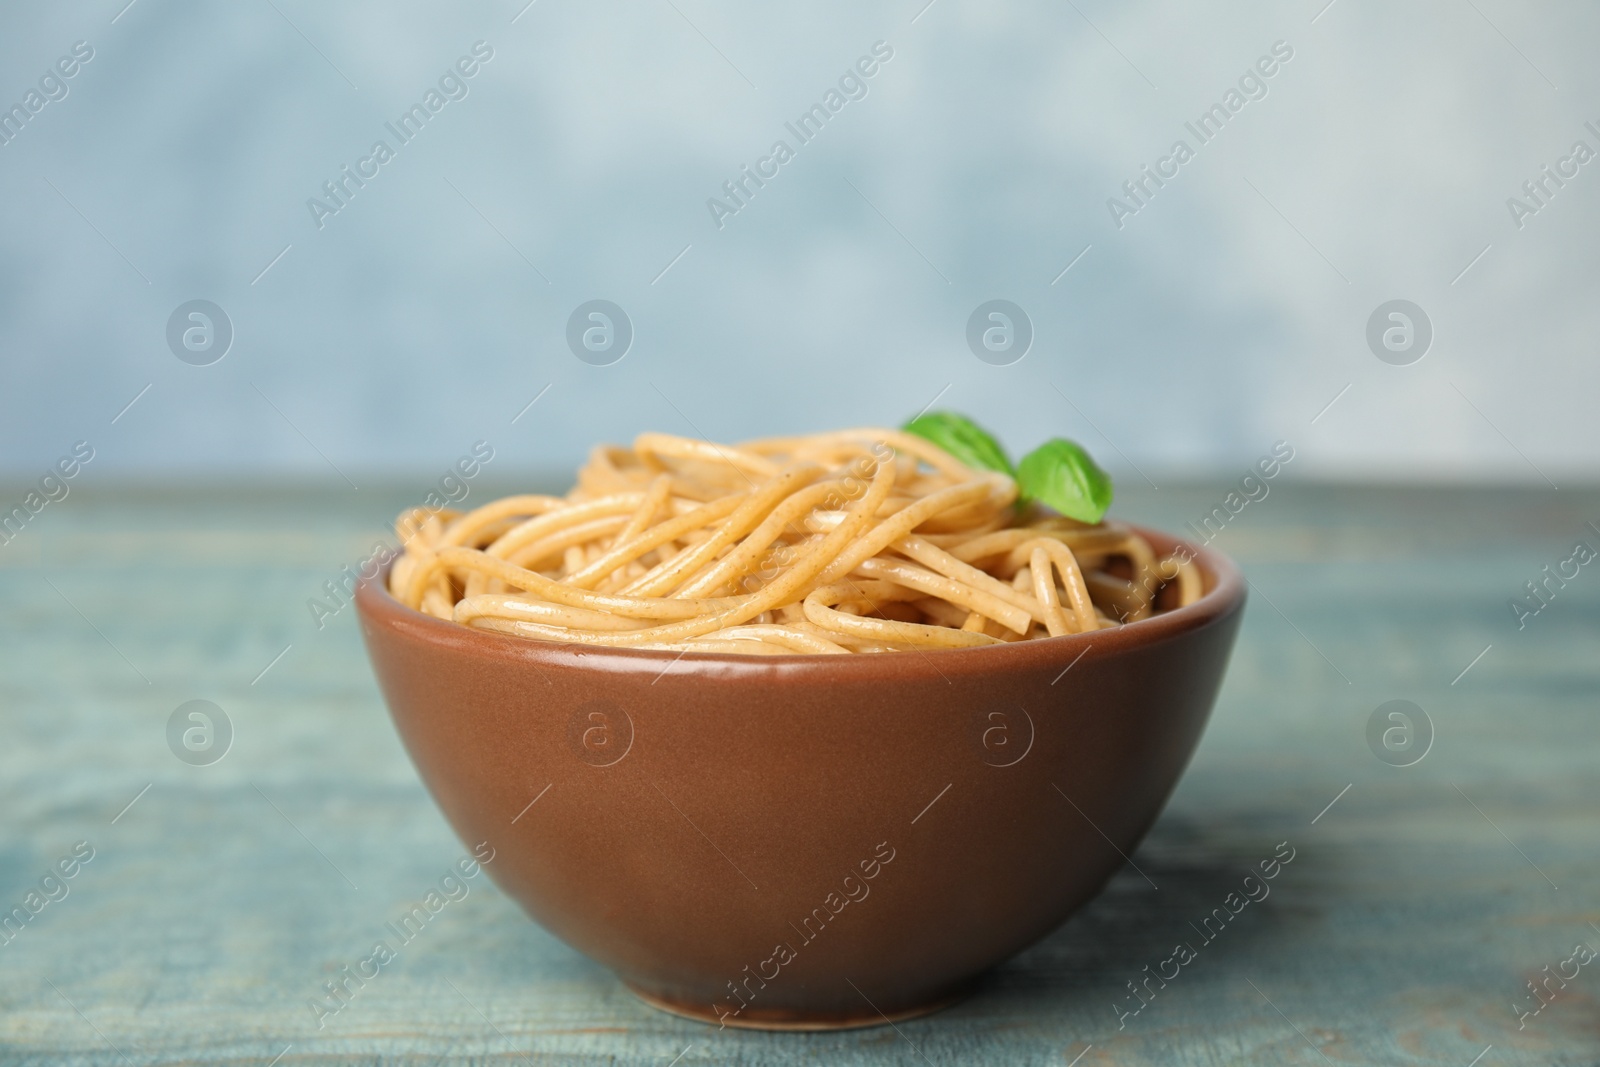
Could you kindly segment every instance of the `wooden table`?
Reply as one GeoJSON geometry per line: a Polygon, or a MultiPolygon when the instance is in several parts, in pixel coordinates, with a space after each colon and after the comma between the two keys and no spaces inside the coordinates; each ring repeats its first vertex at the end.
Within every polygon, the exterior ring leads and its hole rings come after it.
{"type": "MultiPolygon", "coordinates": [[[[1600,949],[1600,715],[1600,562],[1583,568],[1521,631],[1506,601],[1583,539],[1600,548],[1600,493],[1278,487],[1231,522],[1215,543],[1244,563],[1254,587],[1241,641],[1207,736],[1162,819],[1125,869],[1098,900],[952,1010],[897,1027],[812,1036],[719,1032],[642,1007],[606,973],[534,925],[481,877],[322,1029],[308,1003],[463,853],[419,783],[388,722],[347,607],[317,629],[305,602],[366,552],[411,491],[96,492],[78,487],[0,550],[4,744],[0,746],[0,908],[19,906],[78,841],[94,851],[0,950],[0,1064],[316,1063],[971,1064],[1594,1064],[1600,1061],[1600,958],[1581,969],[1537,1015],[1527,980],[1564,969],[1580,941],[1600,949]],[[1437,734],[1425,759],[1405,768],[1380,761],[1365,739],[1370,716],[1391,698],[1419,704],[1437,734]],[[168,717],[190,699],[215,701],[233,725],[231,751],[208,767],[182,763],[168,746],[168,717]],[[1262,902],[1249,904],[1210,942],[1195,929],[1281,841],[1296,854],[1262,902]],[[1128,988],[1182,941],[1199,947],[1195,958],[1135,1016],[1128,988]]],[[[1120,514],[1173,529],[1211,509],[1225,488],[1124,489],[1120,514]]]]}

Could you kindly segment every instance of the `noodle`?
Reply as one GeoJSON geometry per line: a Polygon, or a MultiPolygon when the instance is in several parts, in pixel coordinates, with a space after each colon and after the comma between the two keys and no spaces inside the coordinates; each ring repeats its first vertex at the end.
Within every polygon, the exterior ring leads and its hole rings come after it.
{"type": "Polygon", "coordinates": [[[405,605],[468,627],[566,644],[757,655],[828,655],[975,647],[1118,627],[1200,599],[1204,577],[1185,552],[1162,556],[1133,529],[1112,521],[1090,525],[1017,504],[1017,485],[1008,475],[972,468],[924,438],[901,431],[869,428],[726,445],[656,433],[639,435],[631,448],[601,445],[592,451],[567,496],[512,495],[465,513],[408,509],[396,523],[404,550],[389,573],[389,591],[405,605]]]}

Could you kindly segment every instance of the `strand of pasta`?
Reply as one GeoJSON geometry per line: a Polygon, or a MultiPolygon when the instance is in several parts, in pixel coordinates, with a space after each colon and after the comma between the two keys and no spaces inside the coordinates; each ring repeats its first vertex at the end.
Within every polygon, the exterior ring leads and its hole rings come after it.
{"type": "Polygon", "coordinates": [[[744,498],[738,495],[731,495],[710,502],[640,533],[629,541],[619,536],[618,543],[597,558],[562,580],[581,588],[591,588],[621,567],[658,548],[724,517],[740,506],[744,498]]]}
{"type": "MultiPolygon", "coordinates": [[[[828,566],[867,523],[880,502],[886,497],[894,476],[893,460],[881,463],[868,490],[851,509],[846,521],[815,545],[781,577],[755,594],[708,601],[659,598],[628,598],[629,606],[660,611],[666,604],[681,604],[692,609],[679,621],[624,633],[584,633],[582,639],[594,644],[632,646],[684,640],[736,625],[784,601],[786,597],[811,581],[824,567],[828,566]]],[[[564,586],[531,571],[507,578],[550,598],[582,607],[589,605],[561,597],[600,597],[564,586]],[[555,588],[563,591],[560,595],[550,595],[555,588]]],[[[538,624],[525,623],[521,629],[549,629],[538,624]]],[[[440,557],[463,550],[446,549],[440,557]]],[[[622,603],[623,598],[610,598],[622,603]]]]}
{"type": "Polygon", "coordinates": [[[757,560],[782,534],[818,503],[845,489],[842,481],[830,481],[801,490],[771,512],[737,549],[704,573],[687,582],[680,590],[681,595],[689,597],[707,595],[727,584],[742,579],[757,560]]]}
{"type": "Polygon", "coordinates": [[[569,506],[569,501],[558,497],[523,495],[500,499],[457,518],[444,530],[439,540],[440,544],[453,545],[470,544],[479,533],[499,520],[522,515],[533,517],[569,506]]]}
{"type": "Polygon", "coordinates": [[[730,516],[719,530],[709,538],[664,564],[661,568],[630,586],[631,590],[640,595],[662,595],[669,592],[710,562],[725,548],[763,520],[779,502],[810,483],[824,472],[814,464],[806,463],[785,471],[751,494],[748,500],[730,516]]]}
{"type": "Polygon", "coordinates": [[[997,643],[998,639],[979,633],[922,624],[867,618],[834,610],[832,606],[852,594],[853,590],[848,582],[817,588],[807,595],[803,603],[807,618],[820,627],[861,636],[881,637],[886,644],[925,648],[947,648],[970,647],[997,643]]]}

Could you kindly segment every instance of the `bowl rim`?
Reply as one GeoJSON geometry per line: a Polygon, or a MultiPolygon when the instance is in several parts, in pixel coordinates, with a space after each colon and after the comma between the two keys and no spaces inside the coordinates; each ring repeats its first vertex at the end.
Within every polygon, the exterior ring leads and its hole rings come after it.
{"type": "Polygon", "coordinates": [[[1044,668],[1071,656],[1071,663],[1156,645],[1218,622],[1243,608],[1247,582],[1236,563],[1220,552],[1138,524],[1125,523],[1165,554],[1183,546],[1209,586],[1196,602],[1111,629],[977,647],[844,655],[789,654],[751,655],[723,652],[684,652],[556,642],[477,629],[436,618],[399,602],[387,588],[393,557],[373,577],[358,583],[354,599],[363,628],[383,620],[418,640],[486,658],[612,670],[657,672],[657,677],[671,674],[760,675],[845,671],[854,676],[917,673],[945,676],[983,674],[994,670],[1044,668]]]}

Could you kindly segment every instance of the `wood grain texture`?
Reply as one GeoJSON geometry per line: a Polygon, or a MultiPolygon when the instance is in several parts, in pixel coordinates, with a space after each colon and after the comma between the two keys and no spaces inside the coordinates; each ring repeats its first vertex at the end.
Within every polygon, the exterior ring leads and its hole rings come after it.
{"type": "MultiPolygon", "coordinates": [[[[995,972],[974,997],[938,1015],[891,1028],[815,1036],[720,1032],[654,1012],[527,919],[480,876],[321,1028],[309,1005],[464,853],[419,785],[385,715],[348,607],[318,631],[305,601],[369,550],[409,491],[74,493],[0,550],[0,729],[0,911],[17,906],[76,841],[91,841],[96,855],[0,951],[0,1064],[28,1064],[425,1064],[803,1064],[931,1063],[1106,1064],[1471,1064],[1594,1064],[1600,1061],[1600,959],[1586,967],[1520,1030],[1514,1005],[1534,1006],[1526,981],[1567,959],[1580,940],[1600,949],[1600,774],[1600,571],[1586,567],[1520,632],[1506,602],[1582,538],[1600,547],[1600,493],[1281,487],[1240,514],[1214,542],[1242,563],[1254,586],[1243,635],[1210,728],[1171,804],[1137,854],[1103,895],[1045,941],[995,972]],[[1373,708],[1392,697],[1416,701],[1434,722],[1434,747],[1415,767],[1391,768],[1369,752],[1364,732],[1373,708]],[[211,767],[185,766],[167,749],[166,722],[175,707],[197,697],[223,706],[236,730],[231,752],[211,767]],[[1284,840],[1296,851],[1262,902],[1247,905],[1207,942],[1195,928],[1284,840]],[[1135,1016],[1128,988],[1183,940],[1196,957],[1135,1016]]],[[[1219,503],[1226,487],[1122,491],[1118,513],[1173,530],[1219,503]]]]}

